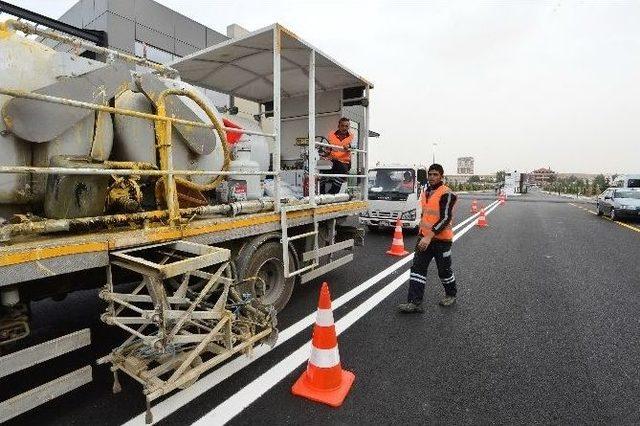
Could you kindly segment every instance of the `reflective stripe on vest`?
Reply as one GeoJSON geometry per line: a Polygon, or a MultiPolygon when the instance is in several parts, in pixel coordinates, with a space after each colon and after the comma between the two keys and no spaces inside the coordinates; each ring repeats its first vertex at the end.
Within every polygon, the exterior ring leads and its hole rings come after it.
{"type": "MultiPolygon", "coordinates": [[[[432,229],[433,225],[437,223],[440,219],[440,199],[445,194],[451,192],[449,188],[443,185],[431,193],[428,198],[425,196],[426,190],[421,195],[422,216],[420,224],[420,232],[423,236],[432,229]]],[[[448,225],[432,238],[440,240],[453,240],[453,232],[452,227],[453,219],[451,219],[448,225]]]]}
{"type": "MultiPolygon", "coordinates": [[[[345,139],[341,140],[336,136],[334,132],[329,133],[327,138],[330,144],[335,145],[341,147],[349,147],[353,139],[353,135],[350,133],[345,139]]],[[[349,151],[340,150],[336,150],[332,149],[329,155],[330,158],[347,164],[351,162],[351,156],[349,151]]]]}

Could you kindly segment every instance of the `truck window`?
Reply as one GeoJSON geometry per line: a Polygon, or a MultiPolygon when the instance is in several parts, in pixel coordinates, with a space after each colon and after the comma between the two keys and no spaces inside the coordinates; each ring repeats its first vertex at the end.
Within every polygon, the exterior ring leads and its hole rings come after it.
{"type": "Polygon", "coordinates": [[[627,183],[627,187],[632,188],[640,188],[640,179],[628,179],[627,183]]]}
{"type": "Polygon", "coordinates": [[[374,169],[369,171],[369,189],[370,193],[390,192],[407,194],[415,191],[415,174],[414,170],[408,169],[374,169]]]}

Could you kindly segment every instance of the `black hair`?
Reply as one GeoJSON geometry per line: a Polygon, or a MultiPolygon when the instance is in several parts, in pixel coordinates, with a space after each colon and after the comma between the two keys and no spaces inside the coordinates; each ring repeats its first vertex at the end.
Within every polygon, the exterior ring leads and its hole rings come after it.
{"type": "Polygon", "coordinates": [[[438,172],[442,175],[444,175],[444,170],[442,166],[442,165],[435,163],[429,167],[428,171],[430,171],[434,170],[438,172]]]}
{"type": "Polygon", "coordinates": [[[339,124],[341,122],[347,121],[345,122],[350,122],[350,120],[349,119],[345,117],[341,117],[339,120],[339,124]]]}

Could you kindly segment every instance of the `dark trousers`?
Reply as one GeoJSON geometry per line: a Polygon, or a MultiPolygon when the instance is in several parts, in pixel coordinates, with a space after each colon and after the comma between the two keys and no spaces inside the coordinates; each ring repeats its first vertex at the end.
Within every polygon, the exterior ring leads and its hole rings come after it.
{"type": "MultiPolygon", "coordinates": [[[[340,191],[342,184],[347,178],[335,177],[328,177],[326,178],[322,178],[321,193],[324,194],[336,194],[340,191]]],[[[332,169],[327,173],[332,174],[348,174],[351,167],[350,163],[343,163],[336,160],[332,160],[332,169]]]]}
{"type": "Polygon", "coordinates": [[[455,276],[452,270],[452,263],[451,254],[452,242],[448,241],[441,241],[433,239],[425,251],[420,251],[416,249],[410,275],[408,297],[408,301],[417,304],[421,304],[424,294],[425,287],[427,280],[427,271],[431,260],[435,258],[437,268],[439,277],[444,287],[446,296],[455,296],[457,291],[455,276]]]}

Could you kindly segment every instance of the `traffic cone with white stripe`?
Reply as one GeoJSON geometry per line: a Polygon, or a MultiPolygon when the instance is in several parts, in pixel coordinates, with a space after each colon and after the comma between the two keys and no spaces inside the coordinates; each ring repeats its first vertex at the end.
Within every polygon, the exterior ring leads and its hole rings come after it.
{"type": "Polygon", "coordinates": [[[499,198],[499,203],[500,205],[504,205],[506,202],[506,195],[503,193],[502,193],[499,198]]]}
{"type": "Polygon", "coordinates": [[[482,228],[488,226],[488,222],[487,222],[485,213],[484,208],[481,208],[478,220],[477,221],[477,226],[482,228]]]}
{"type": "Polygon", "coordinates": [[[402,226],[400,218],[398,218],[396,224],[392,244],[390,248],[386,253],[395,256],[404,256],[408,254],[404,247],[402,226]]]}
{"type": "Polygon", "coordinates": [[[353,373],[342,369],[339,355],[337,339],[331,306],[331,300],[328,286],[326,282],[321,287],[316,320],[313,331],[311,355],[308,362],[307,369],[295,383],[291,390],[294,395],[301,396],[314,401],[323,403],[336,407],[342,404],[352,385],[355,378],[353,373]]]}
{"type": "Polygon", "coordinates": [[[477,213],[478,211],[477,201],[474,199],[471,204],[471,208],[470,212],[473,213],[477,213]]]}

